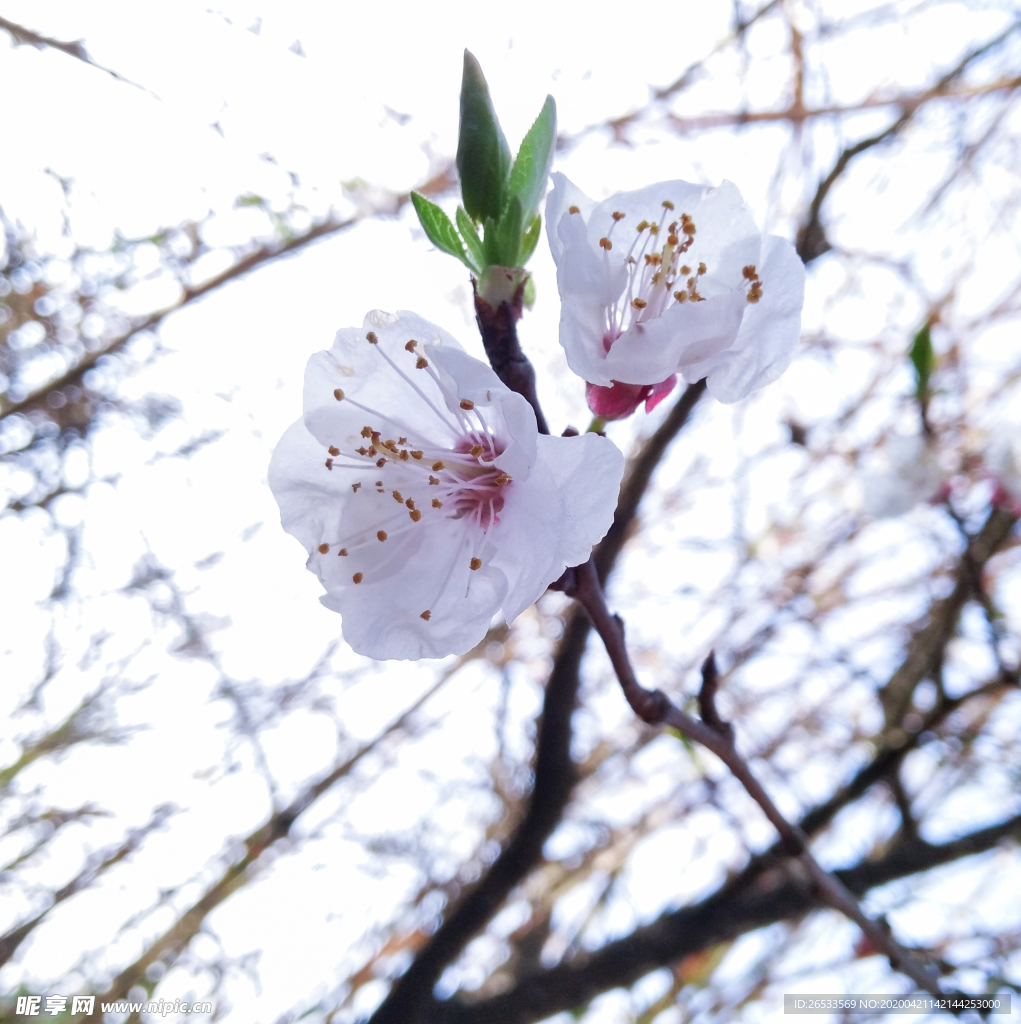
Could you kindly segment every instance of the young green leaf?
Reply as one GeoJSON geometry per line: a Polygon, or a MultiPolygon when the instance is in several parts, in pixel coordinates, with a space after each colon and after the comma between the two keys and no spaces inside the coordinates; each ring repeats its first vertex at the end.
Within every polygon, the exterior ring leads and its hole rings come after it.
{"type": "Polygon", "coordinates": [[[507,267],[520,267],[520,255],[522,239],[523,215],[521,202],[518,196],[512,195],[498,224],[496,231],[496,249],[499,257],[498,261],[499,265],[507,267]]]}
{"type": "Polygon", "coordinates": [[[456,164],[460,178],[464,208],[476,222],[491,217],[498,218],[502,213],[511,160],[509,147],[498,121],[480,65],[471,53],[465,49],[460,106],[460,121],[456,164]]]}
{"type": "Polygon", "coordinates": [[[520,265],[524,266],[533,253],[538,242],[541,232],[541,216],[537,213],[532,219],[522,238],[520,258],[520,265]]]}
{"type": "Polygon", "coordinates": [[[469,260],[461,239],[449,218],[442,209],[417,192],[411,192],[411,199],[421,224],[429,240],[439,249],[459,259],[470,269],[477,274],[481,271],[469,260]]]}
{"type": "Polygon", "coordinates": [[[456,213],[456,223],[473,262],[480,270],[484,270],[487,264],[482,242],[471,219],[462,207],[458,206],[456,213]]]}
{"type": "Polygon", "coordinates": [[[920,397],[927,395],[929,390],[929,380],[935,365],[935,358],[932,346],[930,324],[928,320],[914,337],[909,356],[916,373],[917,387],[916,394],[920,397]]]}
{"type": "Polygon", "coordinates": [[[547,96],[542,110],[522,141],[517,157],[511,170],[508,186],[508,195],[516,195],[520,199],[524,220],[529,221],[536,209],[545,189],[552,164],[556,140],[556,105],[552,96],[547,96]]]}

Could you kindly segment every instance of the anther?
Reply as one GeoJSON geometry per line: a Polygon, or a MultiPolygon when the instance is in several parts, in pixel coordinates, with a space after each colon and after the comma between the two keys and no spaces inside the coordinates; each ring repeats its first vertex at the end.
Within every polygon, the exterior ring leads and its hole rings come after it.
{"type": "Polygon", "coordinates": [[[625,213],[618,211],[612,213],[612,217],[615,222],[617,222],[625,218],[625,213]]]}
{"type": "Polygon", "coordinates": [[[474,409],[474,401],[467,399],[462,399],[459,403],[460,409],[467,411],[474,409]]]}
{"type": "Polygon", "coordinates": [[[498,486],[504,486],[512,481],[512,477],[506,473],[501,473],[496,477],[494,482],[498,486]]]}
{"type": "Polygon", "coordinates": [[[413,498],[409,498],[405,501],[405,505],[411,510],[415,510],[415,502],[413,498]]]}
{"type": "Polygon", "coordinates": [[[685,277],[691,273],[691,268],[687,265],[683,265],[680,269],[680,274],[685,277]]]}
{"type": "Polygon", "coordinates": [[[403,503],[404,499],[400,492],[396,490],[392,491],[392,495],[398,503],[403,503]]]}
{"type": "Polygon", "coordinates": [[[429,621],[431,617],[431,611],[428,609],[421,613],[420,617],[425,621],[429,621]]]}
{"type": "Polygon", "coordinates": [[[698,270],[697,272],[699,276],[707,274],[706,264],[704,262],[700,262],[698,266],[698,270]]]}
{"type": "Polygon", "coordinates": [[[422,460],[424,453],[420,450],[412,450],[410,453],[411,457],[416,460],[422,460]]]}
{"type": "Polygon", "coordinates": [[[442,508],[442,504],[439,500],[434,498],[431,503],[433,508],[442,508]]]}
{"type": "Polygon", "coordinates": [[[387,534],[384,530],[379,530],[376,534],[378,541],[383,542],[387,540],[387,534]]]}
{"type": "Polygon", "coordinates": [[[327,554],[329,550],[329,546],[327,543],[323,543],[318,546],[318,551],[322,554],[327,554]]]}
{"type": "Polygon", "coordinates": [[[341,548],[338,552],[338,556],[347,556],[348,552],[346,548],[341,548]]]}
{"type": "Polygon", "coordinates": [[[688,300],[688,296],[686,292],[682,291],[674,291],[673,296],[679,303],[683,303],[688,300]]]}
{"type": "Polygon", "coordinates": [[[680,240],[676,234],[671,233],[668,237],[668,244],[672,246],[676,246],[680,240]]]}
{"type": "Polygon", "coordinates": [[[416,368],[421,369],[428,367],[428,361],[423,357],[419,357],[416,363],[416,368]]]}
{"type": "Polygon", "coordinates": [[[579,214],[580,210],[578,206],[572,204],[569,208],[569,214],[579,214]]]}
{"type": "Polygon", "coordinates": [[[332,470],[333,462],[332,458],[325,459],[325,465],[328,470],[332,470]]]}
{"type": "Polygon", "coordinates": [[[366,426],[362,428],[360,433],[363,438],[371,438],[373,432],[370,426],[366,426]]]}
{"type": "Polygon", "coordinates": [[[335,457],[340,454],[340,450],[334,446],[329,446],[328,451],[329,455],[335,457]]]}
{"type": "Polygon", "coordinates": [[[409,457],[408,451],[402,449],[399,453],[399,457],[401,461],[407,461],[409,457]]]}
{"type": "Polygon", "coordinates": [[[608,251],[612,249],[612,242],[606,237],[602,237],[599,242],[600,247],[601,247],[608,251]]]}
{"type": "Polygon", "coordinates": [[[474,556],[470,561],[470,570],[475,571],[482,567],[482,560],[474,556]]]}
{"type": "Polygon", "coordinates": [[[484,446],[478,444],[471,447],[469,454],[473,457],[477,458],[483,454],[485,450],[484,446]]]}
{"type": "Polygon", "coordinates": [[[420,510],[414,509],[409,512],[409,516],[413,522],[418,522],[421,518],[422,514],[420,510]]]}
{"type": "Polygon", "coordinates": [[[631,303],[632,307],[636,309],[644,309],[647,305],[647,301],[643,299],[639,298],[634,298],[631,303]]]}
{"type": "Polygon", "coordinates": [[[439,485],[441,480],[431,475],[429,477],[429,485],[439,485]]]}
{"type": "Polygon", "coordinates": [[[356,493],[361,486],[361,482],[357,482],[352,484],[352,491],[356,493]]]}
{"type": "Polygon", "coordinates": [[[385,457],[377,460],[375,464],[377,468],[381,468],[385,466],[387,459],[385,457]]]}
{"type": "Polygon", "coordinates": [[[333,393],[336,400],[340,401],[344,399],[345,396],[343,390],[338,388],[339,389],[335,389],[333,393]]]}
{"type": "Polygon", "coordinates": [[[364,456],[370,455],[370,450],[363,446],[356,449],[357,454],[364,456]]]}
{"type": "Polygon", "coordinates": [[[659,225],[653,223],[649,225],[650,234],[654,235],[658,235],[659,229],[659,225]]]}
{"type": "Polygon", "coordinates": [[[361,572],[358,572],[353,575],[352,579],[355,584],[361,583],[364,577],[361,572]]]}
{"type": "Polygon", "coordinates": [[[754,280],[757,276],[756,267],[753,265],[748,265],[743,268],[742,273],[743,277],[750,281],[754,280]]]}
{"type": "Polygon", "coordinates": [[[664,200],[661,204],[663,208],[673,211],[675,207],[672,201],[668,200],[664,200]]]}
{"type": "Polygon", "coordinates": [[[414,352],[417,345],[417,341],[413,339],[407,342],[404,347],[409,352],[414,352]]]}
{"type": "Polygon", "coordinates": [[[406,445],[407,443],[407,438],[402,436],[401,438],[400,436],[397,443],[400,445],[406,445]]]}
{"type": "Polygon", "coordinates": [[[640,233],[649,227],[649,222],[644,220],[638,224],[636,229],[638,233],[640,233]]]}
{"type": "Polygon", "coordinates": [[[372,344],[378,344],[378,338],[374,332],[371,331],[366,334],[366,339],[372,344]]]}
{"type": "Polygon", "coordinates": [[[431,466],[432,470],[437,472],[444,469],[444,463],[441,461],[437,461],[431,466]]]}

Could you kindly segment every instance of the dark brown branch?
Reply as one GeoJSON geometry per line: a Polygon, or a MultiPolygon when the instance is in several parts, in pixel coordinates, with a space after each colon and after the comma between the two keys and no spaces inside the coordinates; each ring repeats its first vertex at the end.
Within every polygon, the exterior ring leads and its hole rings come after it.
{"type": "MultiPolygon", "coordinates": [[[[537,745],[533,789],[527,812],[515,832],[487,873],[449,914],[404,975],[397,980],[371,1020],[371,1024],[412,1024],[417,1021],[430,1021],[435,1002],[431,993],[443,969],[452,961],[498,909],[508,894],[541,860],[543,844],[559,822],[574,786],[575,770],[570,756],[571,716],[575,706],[581,661],[590,629],[589,619],[577,608],[569,616],[547,687],[537,745]]],[[[606,577],[612,571],[654,472],[670,444],[687,421],[705,387],[704,380],[687,388],[666,418],[630,462],[621,487],[616,516],[609,532],[593,553],[593,562],[606,577]]]]}
{"type": "Polygon", "coordinates": [[[884,952],[895,969],[907,975],[919,987],[937,997],[943,994],[932,974],[893,939],[887,930],[864,914],[851,894],[836,878],[820,867],[811,854],[808,837],[799,827],[787,821],[736,749],[733,730],[720,719],[714,703],[716,680],[715,663],[711,657],[705,662],[700,702],[708,713],[709,721],[696,720],[671,703],[662,691],[645,689],[637,680],[627,652],[622,619],[609,612],[591,560],[577,569],[577,587],[573,595],[585,608],[603,642],[628,703],[641,719],[651,725],[663,724],[674,728],[687,738],[706,747],[724,763],[766,815],[790,853],[798,858],[813,886],[826,904],[840,911],[857,924],[877,948],[884,952]]]}
{"type": "MultiPolygon", "coordinates": [[[[314,225],[308,230],[283,242],[260,246],[240,259],[229,268],[198,286],[183,289],[181,296],[172,304],[145,317],[132,321],[130,328],[110,340],[103,348],[85,355],[77,364],[24,399],[16,402],[5,401],[0,404],[0,420],[15,413],[26,412],[38,407],[44,407],[49,394],[72,385],[81,386],[83,376],[104,357],[119,352],[137,332],[156,328],[167,316],[221,287],[279,259],[292,255],[320,239],[342,232],[371,217],[386,213],[395,214],[410,201],[410,193],[392,196],[392,201],[383,208],[372,209],[344,219],[331,217],[314,225]]],[[[449,166],[416,190],[425,195],[437,195],[449,188],[453,181],[449,166]]]]}
{"type": "MultiPolygon", "coordinates": [[[[601,992],[630,985],[652,971],[764,926],[803,915],[824,906],[806,879],[796,873],[779,871],[765,875],[754,889],[737,889],[730,884],[696,905],[673,911],[592,953],[580,955],[570,961],[527,978],[498,996],[467,1004],[452,1000],[435,1004],[429,1024],[528,1024],[585,1004],[601,992]]],[[[904,837],[881,857],[833,873],[837,880],[858,899],[871,888],[996,848],[1003,840],[1021,840],[1021,815],[944,844],[931,844],[915,837],[904,837]]]]}
{"type": "MultiPolygon", "coordinates": [[[[495,307],[479,293],[478,282],[473,279],[474,300],[477,322],[488,359],[495,373],[507,387],[526,398],[535,413],[539,433],[549,434],[549,429],[539,402],[536,387],[536,376],[533,366],[521,348],[516,329],[517,322],[521,317],[526,277],[520,281],[510,298],[499,302],[495,307]]],[[[497,273],[501,268],[491,268],[497,273]]]]}

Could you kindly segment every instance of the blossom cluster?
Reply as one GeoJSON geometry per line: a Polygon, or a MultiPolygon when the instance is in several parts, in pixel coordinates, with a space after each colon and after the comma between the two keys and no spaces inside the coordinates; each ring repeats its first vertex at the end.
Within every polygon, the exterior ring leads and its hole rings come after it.
{"type": "MultiPolygon", "coordinates": [[[[325,591],[321,602],[341,615],[344,637],[356,652],[378,659],[418,659],[465,653],[482,640],[496,614],[511,622],[570,567],[584,563],[613,520],[624,463],[620,450],[598,431],[558,438],[539,433],[535,411],[526,398],[507,387],[490,367],[469,356],[449,334],[411,312],[390,313],[369,312],[361,328],[340,329],[330,350],[312,355],[305,376],[303,417],[287,430],[273,454],[268,477],[286,530],[300,540],[325,591]]],[[[642,402],[649,411],[672,390],[679,376],[690,382],[706,378],[710,395],[734,403],[779,376],[789,363],[800,329],[805,270],[789,242],[759,233],[735,186],[728,183],[714,189],[673,180],[594,203],[561,174],[553,174],[554,188],[546,203],[547,229],[562,301],[560,340],[572,370],[583,379],[596,422],[630,416],[642,402]]],[[[436,215],[433,234],[445,237],[436,215]]]]}

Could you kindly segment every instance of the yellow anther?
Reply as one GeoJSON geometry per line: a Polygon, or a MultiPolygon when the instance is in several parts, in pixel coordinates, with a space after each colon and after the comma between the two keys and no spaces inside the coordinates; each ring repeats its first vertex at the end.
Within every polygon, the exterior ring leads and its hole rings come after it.
{"type": "Polygon", "coordinates": [[[687,265],[683,265],[680,269],[680,274],[687,277],[691,272],[691,268],[687,265]]]}
{"type": "Polygon", "coordinates": [[[512,481],[512,477],[506,473],[501,473],[496,477],[494,482],[498,486],[503,486],[507,484],[512,481]]]}
{"type": "Polygon", "coordinates": [[[599,245],[607,251],[612,250],[612,242],[606,237],[602,237],[599,242],[599,245]]]}
{"type": "Polygon", "coordinates": [[[475,444],[470,450],[469,454],[473,457],[479,457],[484,453],[485,449],[483,445],[475,444]]]}
{"type": "Polygon", "coordinates": [[[473,572],[477,570],[482,566],[482,560],[476,557],[473,557],[470,562],[470,568],[473,572]]]}
{"type": "Polygon", "coordinates": [[[340,454],[340,450],[334,446],[329,446],[328,451],[329,455],[336,457],[340,454]]]}
{"type": "Polygon", "coordinates": [[[421,511],[417,509],[414,509],[409,512],[409,516],[414,522],[418,522],[421,518],[422,514],[421,511]]]}
{"type": "Polygon", "coordinates": [[[413,498],[409,498],[404,502],[409,509],[414,510],[415,508],[415,502],[413,498]]]}
{"type": "Polygon", "coordinates": [[[370,426],[366,426],[362,428],[360,433],[363,438],[371,438],[373,432],[370,426]]]}
{"type": "Polygon", "coordinates": [[[432,470],[437,472],[444,469],[444,463],[441,461],[437,461],[431,466],[432,470]]]}
{"type": "Polygon", "coordinates": [[[676,246],[680,240],[676,234],[671,233],[668,237],[668,244],[672,246],[676,246]]]}
{"type": "Polygon", "coordinates": [[[378,338],[374,332],[371,331],[366,334],[366,339],[372,344],[378,344],[378,338]]]}
{"type": "Polygon", "coordinates": [[[579,214],[580,210],[578,206],[572,204],[569,208],[569,214],[579,214]]]}
{"type": "Polygon", "coordinates": [[[361,572],[358,572],[353,575],[352,579],[355,584],[361,583],[364,577],[361,572]]]}
{"type": "Polygon", "coordinates": [[[650,234],[654,235],[658,235],[659,230],[659,226],[657,224],[653,223],[649,225],[650,234]]]}
{"type": "Polygon", "coordinates": [[[615,222],[617,222],[625,218],[625,213],[618,211],[612,213],[612,217],[615,222]]]}
{"type": "Polygon", "coordinates": [[[639,298],[634,298],[631,303],[632,307],[639,310],[645,308],[647,305],[647,301],[643,299],[639,298]]]}
{"type": "Polygon", "coordinates": [[[404,499],[400,492],[396,490],[393,490],[392,493],[393,498],[399,503],[403,503],[404,499]]]}
{"type": "Polygon", "coordinates": [[[468,399],[462,399],[459,403],[460,409],[467,411],[474,409],[474,402],[468,399]]]}
{"type": "Polygon", "coordinates": [[[704,275],[707,273],[706,263],[700,261],[697,272],[699,276],[704,275]]]}
{"type": "Polygon", "coordinates": [[[663,208],[673,211],[675,207],[672,201],[668,200],[664,200],[661,204],[663,208]]]}
{"type": "Polygon", "coordinates": [[[322,554],[327,554],[329,550],[329,546],[327,543],[323,543],[318,546],[318,551],[322,554]]]}
{"type": "Polygon", "coordinates": [[[420,450],[412,450],[410,453],[411,457],[416,460],[422,460],[424,453],[420,450]]]}
{"type": "Polygon", "coordinates": [[[431,475],[429,477],[429,485],[439,485],[441,480],[431,475]]]}
{"type": "Polygon", "coordinates": [[[640,233],[650,226],[648,222],[644,220],[638,224],[636,229],[638,233],[640,233]]]}
{"type": "Polygon", "coordinates": [[[399,457],[401,461],[407,461],[409,457],[408,451],[402,449],[399,453],[399,457]]]}
{"type": "Polygon", "coordinates": [[[387,534],[384,530],[379,530],[376,534],[378,541],[383,542],[387,540],[387,534]]]}
{"type": "Polygon", "coordinates": [[[673,294],[674,298],[680,303],[683,303],[687,301],[688,297],[687,293],[683,291],[675,291],[673,294]]]}
{"type": "Polygon", "coordinates": [[[442,504],[439,500],[434,498],[431,503],[433,508],[442,508],[442,504]]]}
{"type": "Polygon", "coordinates": [[[338,388],[339,389],[335,389],[333,393],[336,400],[341,401],[345,396],[343,390],[338,388]]]}
{"type": "Polygon", "coordinates": [[[427,360],[423,357],[419,357],[416,363],[416,368],[420,369],[424,369],[429,365],[427,360]]]}
{"type": "Polygon", "coordinates": [[[423,611],[420,616],[423,620],[428,621],[431,617],[431,611],[427,609],[427,610],[423,611]]]}

